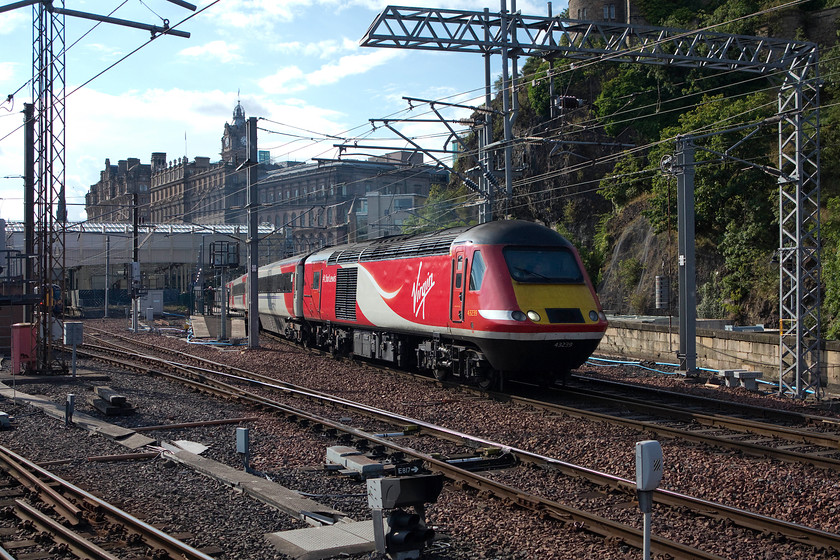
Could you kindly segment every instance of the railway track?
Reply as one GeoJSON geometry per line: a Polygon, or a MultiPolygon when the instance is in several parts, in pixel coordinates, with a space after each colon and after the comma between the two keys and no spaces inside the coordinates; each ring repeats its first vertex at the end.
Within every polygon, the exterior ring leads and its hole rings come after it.
{"type": "MultiPolygon", "coordinates": [[[[619,425],[642,432],[668,438],[677,438],[718,448],[738,451],[749,455],[776,459],[793,463],[801,463],[836,471],[840,470],[840,435],[836,431],[840,422],[826,417],[710,399],[698,396],[574,376],[583,384],[600,382],[609,389],[601,391],[578,387],[565,387],[561,389],[549,389],[550,400],[545,398],[545,388],[539,388],[538,398],[512,393],[490,392],[457,384],[452,385],[481,396],[488,396],[496,400],[510,402],[556,414],[561,414],[619,425]],[[574,397],[584,404],[565,406],[556,401],[574,397]],[[644,396],[638,398],[627,397],[623,391],[632,389],[644,396]],[[744,418],[745,414],[769,421],[744,418]]],[[[372,365],[375,369],[434,384],[448,384],[435,379],[379,365],[372,365]]],[[[534,395],[533,390],[526,389],[526,395],[534,395]]],[[[281,338],[269,335],[275,340],[286,342],[281,338]]]]}
{"type": "Polygon", "coordinates": [[[575,397],[580,401],[573,405],[509,394],[497,394],[493,397],[549,412],[613,424],[666,438],[675,438],[729,450],[796,463],[801,463],[840,472],[840,437],[835,433],[814,432],[721,414],[713,414],[688,409],[688,405],[681,407],[634,399],[583,389],[566,389],[556,392],[555,399],[575,397]]]}
{"type": "MultiPolygon", "coordinates": [[[[512,393],[489,393],[473,388],[458,386],[463,390],[502,401],[508,401],[556,414],[562,414],[619,425],[645,433],[652,433],[667,438],[678,438],[719,448],[733,450],[756,456],[766,457],[794,463],[801,463],[840,472],[840,435],[835,430],[839,424],[829,418],[795,412],[752,406],[739,406],[706,398],[612,382],[603,384],[611,390],[600,391],[579,387],[566,387],[561,390],[552,390],[552,400],[545,399],[543,388],[539,399],[512,393]],[[621,393],[622,389],[637,390],[644,398],[632,398],[621,393]],[[564,405],[556,401],[574,397],[584,404],[564,405]],[[774,423],[744,418],[743,413],[775,421],[774,423]],[[709,409],[724,408],[724,412],[711,412],[709,409]],[[818,429],[806,429],[813,425],[818,429]]],[[[427,377],[375,365],[377,369],[398,375],[407,375],[414,379],[437,384],[442,382],[427,377]]],[[[193,358],[210,367],[232,372],[242,372],[219,363],[193,358]]],[[[135,344],[151,351],[157,350],[156,346],[109,334],[127,343],[135,344]]],[[[170,355],[184,357],[183,353],[171,352],[170,355]]]]}
{"type": "MultiPolygon", "coordinates": [[[[490,477],[469,472],[431,455],[408,448],[393,441],[304,410],[242,388],[241,384],[263,391],[270,390],[342,408],[397,427],[409,425],[416,427],[416,433],[432,435],[466,448],[504,448],[515,456],[519,462],[536,466],[586,481],[604,490],[606,495],[619,490],[624,501],[633,500],[636,485],[631,481],[495,442],[475,437],[418,420],[349,401],[219,364],[204,361],[201,367],[144,356],[140,371],[148,371],[154,363],[153,373],[179,378],[200,390],[241,399],[265,408],[271,408],[290,418],[301,420],[357,441],[366,441],[368,446],[380,446],[401,454],[422,459],[432,470],[439,470],[461,485],[494,495],[507,502],[586,529],[610,539],[619,539],[634,546],[640,546],[641,532],[637,529],[502,484],[490,477]],[[162,370],[171,370],[179,373],[167,373],[162,370]]],[[[699,515],[728,520],[739,526],[767,533],[771,533],[818,548],[840,551],[840,535],[814,529],[672,492],[661,490],[655,493],[655,501],[678,511],[689,510],[699,515]]],[[[665,540],[657,540],[654,550],[677,557],[709,558],[715,556],[665,540]]],[[[110,352],[124,353],[117,362],[123,367],[130,367],[132,350],[117,350],[112,343],[110,352]]],[[[82,348],[93,357],[94,349],[82,348]]],[[[98,354],[99,359],[114,359],[98,354]]]]}
{"type": "Polygon", "coordinates": [[[73,557],[85,560],[116,560],[129,557],[149,557],[161,560],[212,560],[212,558],[64,480],[4,447],[0,447],[0,467],[6,479],[3,490],[1,525],[16,527],[15,538],[4,537],[0,553],[0,558],[64,558],[73,557]]]}

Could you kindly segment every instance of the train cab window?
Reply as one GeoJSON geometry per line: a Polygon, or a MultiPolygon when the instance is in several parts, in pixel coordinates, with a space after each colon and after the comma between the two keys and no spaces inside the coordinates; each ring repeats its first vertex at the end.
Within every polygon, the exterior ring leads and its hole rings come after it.
{"type": "Polygon", "coordinates": [[[315,271],[313,275],[312,288],[313,290],[317,290],[321,287],[320,286],[321,271],[315,271]]]}
{"type": "Polygon", "coordinates": [[[480,251],[475,251],[470,272],[469,289],[471,291],[480,291],[486,269],[486,266],[480,251]]]}
{"type": "Polygon", "coordinates": [[[506,247],[503,252],[511,277],[516,281],[526,283],[583,283],[583,275],[572,252],[565,248],[540,248],[506,247]]]}

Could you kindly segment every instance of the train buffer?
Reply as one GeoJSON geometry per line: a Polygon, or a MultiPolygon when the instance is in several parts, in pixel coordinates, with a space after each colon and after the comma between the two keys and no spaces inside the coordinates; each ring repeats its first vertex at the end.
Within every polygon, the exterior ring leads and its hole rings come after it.
{"type": "Polygon", "coordinates": [[[758,371],[753,371],[745,369],[726,369],[718,371],[718,376],[724,378],[726,387],[743,387],[751,391],[758,391],[757,380],[763,377],[763,373],[758,371]]]}

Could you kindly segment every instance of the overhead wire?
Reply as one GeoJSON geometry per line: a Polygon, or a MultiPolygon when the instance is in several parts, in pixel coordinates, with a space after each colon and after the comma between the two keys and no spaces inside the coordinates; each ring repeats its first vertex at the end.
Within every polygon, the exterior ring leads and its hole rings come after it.
{"type": "MultiPolygon", "coordinates": [[[[443,99],[448,99],[454,97],[458,94],[453,94],[452,96],[448,96],[445,98],[443,99]]],[[[478,88],[475,90],[471,90],[474,91],[482,91],[484,90],[483,86],[482,88],[478,88]]],[[[432,137],[436,137],[433,135],[429,136],[432,137]]],[[[118,61],[117,63],[121,62],[122,61],[118,61]]],[[[94,79],[96,77],[95,75],[94,79]]],[[[134,53],[129,53],[132,54],[134,53]]],[[[90,82],[85,82],[88,83],[90,82]]],[[[134,52],[136,52],[135,50],[134,52]]],[[[75,89],[74,91],[76,91],[75,89]]],[[[353,130],[352,128],[351,130],[353,130]]],[[[327,151],[329,151],[328,149],[327,151]]],[[[301,148],[302,150],[302,147],[301,148]]]]}

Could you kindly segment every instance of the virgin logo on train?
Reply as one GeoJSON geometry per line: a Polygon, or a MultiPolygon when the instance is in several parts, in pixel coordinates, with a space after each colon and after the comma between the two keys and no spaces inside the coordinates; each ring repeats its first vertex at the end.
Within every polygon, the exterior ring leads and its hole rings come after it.
{"type": "Polygon", "coordinates": [[[322,280],[323,283],[332,283],[336,282],[336,275],[334,274],[325,274],[322,280]]]}
{"type": "Polygon", "coordinates": [[[422,267],[422,263],[421,261],[418,271],[417,278],[412,288],[413,310],[416,318],[422,310],[422,318],[425,319],[425,302],[427,296],[435,284],[433,273],[428,273],[426,278],[421,285],[420,278],[422,267]]]}

